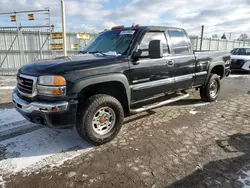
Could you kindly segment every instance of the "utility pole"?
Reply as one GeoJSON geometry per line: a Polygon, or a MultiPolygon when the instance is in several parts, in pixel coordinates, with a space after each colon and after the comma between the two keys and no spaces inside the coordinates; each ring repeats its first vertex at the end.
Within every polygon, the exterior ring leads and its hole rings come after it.
{"type": "Polygon", "coordinates": [[[66,39],[66,30],[65,15],[65,5],[64,0],[61,0],[61,12],[62,26],[63,42],[63,50],[64,56],[67,56],[67,52],[66,39]]]}
{"type": "Polygon", "coordinates": [[[231,35],[232,33],[230,31],[229,36],[229,40],[231,40],[231,35]]]}
{"type": "Polygon", "coordinates": [[[200,46],[200,52],[202,49],[202,45],[203,39],[204,29],[204,25],[202,25],[201,29],[201,33],[200,46]]]}

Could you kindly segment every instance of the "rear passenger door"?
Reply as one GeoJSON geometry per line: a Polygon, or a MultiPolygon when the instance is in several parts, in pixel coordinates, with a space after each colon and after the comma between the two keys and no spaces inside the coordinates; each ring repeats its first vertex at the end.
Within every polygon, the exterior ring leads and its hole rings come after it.
{"type": "Polygon", "coordinates": [[[172,57],[174,63],[175,71],[175,83],[174,88],[177,89],[186,89],[192,86],[195,70],[195,57],[192,50],[191,45],[191,43],[188,37],[186,32],[182,29],[168,29],[167,31],[167,35],[169,39],[171,47],[172,57]]]}

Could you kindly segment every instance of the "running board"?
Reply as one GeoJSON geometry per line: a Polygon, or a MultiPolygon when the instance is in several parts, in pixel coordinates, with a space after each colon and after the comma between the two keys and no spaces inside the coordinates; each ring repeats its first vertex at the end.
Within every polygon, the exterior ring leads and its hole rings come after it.
{"type": "Polygon", "coordinates": [[[184,94],[179,95],[181,96],[174,97],[170,99],[157,103],[155,103],[151,105],[145,106],[141,108],[134,109],[130,109],[130,113],[133,114],[139,113],[145,111],[155,108],[160,107],[164,105],[178,101],[185,98],[189,97],[189,94],[188,93],[184,93],[184,94]]]}

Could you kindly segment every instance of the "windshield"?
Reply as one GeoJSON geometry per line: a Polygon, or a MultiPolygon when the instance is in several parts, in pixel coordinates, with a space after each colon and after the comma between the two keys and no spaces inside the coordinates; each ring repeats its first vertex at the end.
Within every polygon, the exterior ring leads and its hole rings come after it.
{"type": "Polygon", "coordinates": [[[231,52],[232,55],[245,55],[249,56],[250,54],[250,48],[235,48],[237,49],[233,49],[231,52]]]}
{"type": "Polygon", "coordinates": [[[135,35],[136,31],[137,30],[111,30],[113,31],[108,31],[101,34],[94,39],[87,47],[80,52],[85,53],[110,53],[112,52],[117,54],[124,55],[128,49],[135,35]]]}

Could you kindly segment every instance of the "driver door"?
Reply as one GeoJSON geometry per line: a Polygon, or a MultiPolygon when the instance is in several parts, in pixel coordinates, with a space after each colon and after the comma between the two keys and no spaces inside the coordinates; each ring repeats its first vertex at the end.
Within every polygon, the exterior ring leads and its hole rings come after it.
{"type": "Polygon", "coordinates": [[[141,50],[142,52],[138,61],[135,63],[130,62],[131,99],[134,102],[145,99],[150,98],[156,95],[163,93],[170,92],[173,90],[174,80],[174,64],[171,58],[166,36],[165,35],[164,31],[150,31],[145,34],[140,43],[137,50],[141,50]],[[151,40],[159,40],[163,43],[164,51],[164,55],[162,58],[154,59],[150,59],[148,56],[148,45],[151,40]]]}

